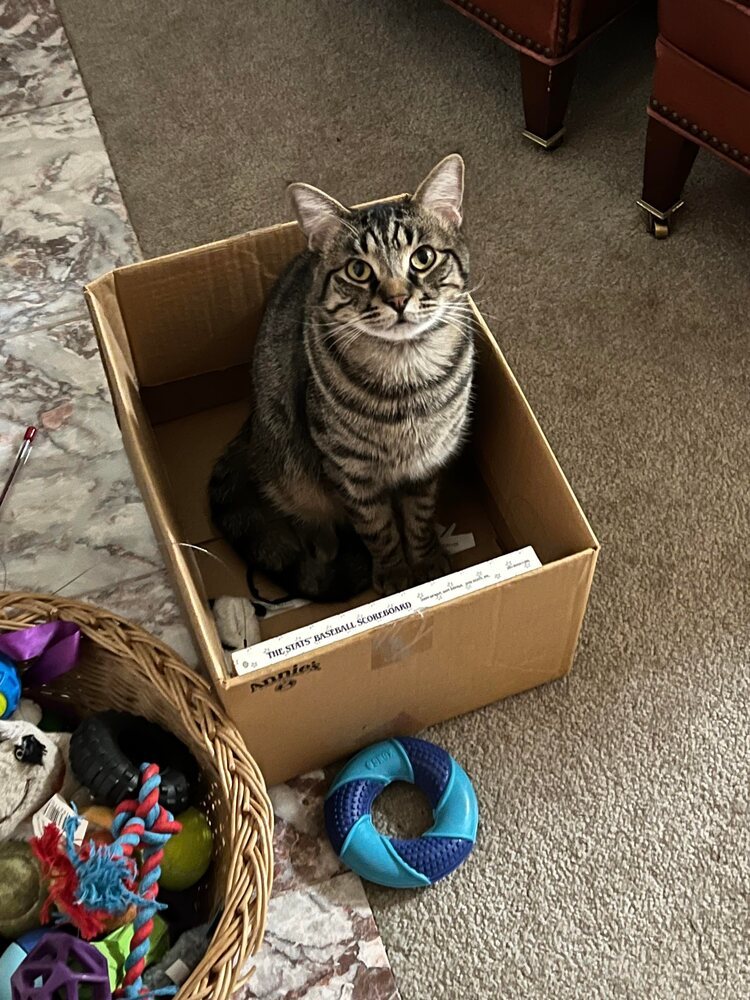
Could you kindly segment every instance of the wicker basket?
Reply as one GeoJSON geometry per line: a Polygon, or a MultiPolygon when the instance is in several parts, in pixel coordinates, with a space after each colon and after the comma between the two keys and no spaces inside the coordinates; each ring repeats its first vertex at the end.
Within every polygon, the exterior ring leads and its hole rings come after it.
{"type": "Polygon", "coordinates": [[[139,714],[171,731],[190,748],[201,768],[207,795],[201,804],[210,819],[216,844],[208,905],[223,912],[204,959],[178,993],[178,1000],[224,1000],[250,977],[243,965],[262,943],[273,873],[272,829],[273,815],[263,778],[233,724],[219,710],[208,682],[184,664],[170,648],[134,624],[100,608],[60,597],[25,593],[0,593],[0,631],[14,630],[58,618],[74,622],[85,638],[78,667],[49,687],[55,696],[74,699],[78,711],[93,712],[112,708],[139,714]]]}

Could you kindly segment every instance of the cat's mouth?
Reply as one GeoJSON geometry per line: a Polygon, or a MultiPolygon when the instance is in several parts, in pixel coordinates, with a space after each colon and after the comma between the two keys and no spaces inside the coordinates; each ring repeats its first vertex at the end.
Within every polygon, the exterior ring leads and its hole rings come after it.
{"type": "Polygon", "coordinates": [[[372,326],[368,324],[362,324],[361,329],[370,336],[393,342],[413,340],[421,336],[438,323],[442,314],[441,310],[436,310],[428,316],[409,316],[402,314],[392,320],[389,326],[372,326]]]}

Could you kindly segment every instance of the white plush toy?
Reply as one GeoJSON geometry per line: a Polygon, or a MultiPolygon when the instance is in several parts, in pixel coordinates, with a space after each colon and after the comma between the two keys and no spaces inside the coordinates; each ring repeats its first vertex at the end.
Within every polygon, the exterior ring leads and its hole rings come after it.
{"type": "Polygon", "coordinates": [[[27,722],[38,727],[42,717],[42,711],[41,707],[30,699],[21,699],[15,711],[9,721],[18,722],[27,722]]]}
{"type": "Polygon", "coordinates": [[[260,640],[260,629],[254,605],[251,601],[245,598],[233,596],[222,596],[215,599],[212,608],[220,639],[224,648],[230,653],[251,646],[260,640]]]}
{"type": "Polygon", "coordinates": [[[29,721],[0,721],[0,842],[10,839],[25,839],[31,835],[31,817],[58,791],[68,801],[76,789],[76,782],[67,764],[70,735],[66,733],[45,733],[29,721]]]}

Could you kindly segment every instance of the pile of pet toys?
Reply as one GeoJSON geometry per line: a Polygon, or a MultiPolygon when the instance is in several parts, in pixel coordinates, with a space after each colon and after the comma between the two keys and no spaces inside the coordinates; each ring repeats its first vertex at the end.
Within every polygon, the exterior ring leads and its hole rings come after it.
{"type": "Polygon", "coordinates": [[[84,984],[91,1000],[130,999],[173,995],[204,955],[217,914],[201,914],[201,890],[213,856],[213,837],[208,820],[200,808],[200,778],[196,762],[183,744],[156,724],[127,713],[109,711],[77,719],[69,703],[24,697],[76,665],[81,633],[69,622],[53,622],[0,636],[0,939],[0,1000],[51,1000],[59,996],[75,996],[84,984]]]}

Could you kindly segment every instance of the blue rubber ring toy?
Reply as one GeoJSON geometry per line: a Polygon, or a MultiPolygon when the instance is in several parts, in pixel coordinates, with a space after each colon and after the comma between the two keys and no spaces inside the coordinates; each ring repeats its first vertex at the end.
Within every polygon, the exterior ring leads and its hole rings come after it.
{"type": "Polygon", "coordinates": [[[369,881],[394,888],[412,888],[430,885],[446,876],[466,860],[475,843],[478,823],[478,804],[470,779],[454,758],[435,744],[415,738],[397,738],[378,743],[357,754],[343,769],[332,784],[325,801],[325,821],[329,838],[336,853],[353,871],[369,881]],[[379,833],[373,824],[371,810],[375,798],[393,781],[413,783],[426,795],[433,809],[434,823],[421,837],[412,839],[389,838],[379,833]]]}

